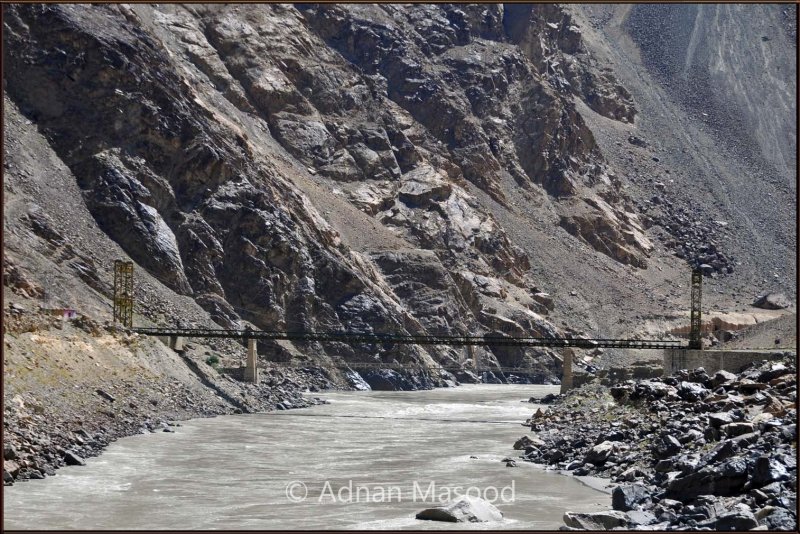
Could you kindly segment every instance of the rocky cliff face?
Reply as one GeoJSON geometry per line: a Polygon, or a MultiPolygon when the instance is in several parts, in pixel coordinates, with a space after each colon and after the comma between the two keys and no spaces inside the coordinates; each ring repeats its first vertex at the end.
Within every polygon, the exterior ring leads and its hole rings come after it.
{"type": "MultiPolygon", "coordinates": [[[[587,302],[664,280],[651,276],[653,256],[672,274],[681,270],[682,260],[656,247],[636,198],[629,193],[626,163],[608,161],[601,145],[607,128],[630,131],[638,118],[634,97],[602,63],[576,14],[558,6],[444,5],[305,5],[221,6],[217,5],[13,6],[4,7],[4,84],[7,114],[20,129],[37,130],[46,142],[36,150],[7,141],[6,194],[15,216],[6,218],[11,266],[34,279],[67,261],[56,249],[69,246],[80,265],[75,274],[96,293],[72,296],[74,307],[101,308],[110,296],[110,264],[117,257],[129,256],[146,275],[141,287],[137,320],[237,326],[246,322],[266,330],[349,330],[362,332],[581,335],[570,326],[610,336],[638,330],[580,305],[577,317],[568,294],[572,285],[585,289],[587,302]],[[59,191],[48,186],[54,167],[36,167],[44,153],[63,167],[68,182],[79,187],[81,209],[68,238],[59,222],[59,191]],[[120,249],[109,250],[81,228],[97,228],[120,249]],[[24,251],[34,241],[42,249],[41,264],[26,259],[24,251]]],[[[442,386],[453,376],[428,371],[435,362],[454,362],[466,357],[465,350],[444,347],[301,345],[282,344],[260,346],[264,358],[305,360],[324,366],[331,361],[403,362],[409,366],[406,387],[442,386]]],[[[495,364],[529,366],[536,379],[554,379],[560,365],[550,350],[486,350],[479,355],[495,364]]],[[[330,369],[332,381],[347,384],[347,376],[330,369]]],[[[662,307],[662,302],[646,301],[641,306],[662,307]]]]}

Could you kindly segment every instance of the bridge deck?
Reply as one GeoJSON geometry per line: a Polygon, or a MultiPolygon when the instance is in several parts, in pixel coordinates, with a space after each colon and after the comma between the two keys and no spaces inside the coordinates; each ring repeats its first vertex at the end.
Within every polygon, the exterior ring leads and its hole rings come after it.
{"type": "MultiPolygon", "coordinates": [[[[452,364],[437,365],[430,367],[428,371],[436,371],[443,370],[455,372],[470,371],[479,374],[483,372],[529,374],[541,373],[541,369],[536,369],[529,367],[518,367],[490,366],[482,365],[473,368],[467,361],[460,365],[452,364]]],[[[347,370],[353,370],[357,371],[374,369],[378,370],[383,369],[408,370],[411,364],[396,362],[387,363],[381,362],[335,362],[324,366],[347,370]]],[[[267,362],[259,362],[259,367],[264,369],[289,367],[299,369],[313,369],[322,367],[322,364],[314,364],[307,362],[278,362],[271,361],[267,362]]]]}
{"type": "Polygon", "coordinates": [[[549,338],[500,336],[408,335],[377,333],[327,332],[286,332],[255,330],[209,329],[199,328],[188,329],[168,328],[134,328],[133,331],[142,335],[172,337],[224,338],[279,340],[310,342],[332,342],[378,344],[407,344],[465,346],[474,345],[550,347],[555,348],[610,348],[633,349],[674,349],[685,348],[679,340],[615,339],[549,338]]]}

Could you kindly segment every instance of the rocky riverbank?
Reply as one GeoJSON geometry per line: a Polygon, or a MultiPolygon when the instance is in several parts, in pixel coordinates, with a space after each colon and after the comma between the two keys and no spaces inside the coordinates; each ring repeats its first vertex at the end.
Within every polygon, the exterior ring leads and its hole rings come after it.
{"type": "Polygon", "coordinates": [[[334,387],[321,373],[299,369],[264,369],[259,385],[239,382],[206,362],[207,348],[190,343],[183,355],[168,349],[158,341],[95,322],[87,318],[67,322],[13,303],[4,315],[4,357],[3,478],[5,486],[19,480],[41,479],[65,465],[82,465],[85,458],[98,455],[110,443],[121,437],[148,432],[173,432],[181,419],[304,407],[321,401],[304,397],[302,391],[334,387]]]}
{"type": "MultiPolygon", "coordinates": [[[[176,385],[148,394],[134,391],[118,402],[116,397],[101,389],[85,392],[87,397],[96,396],[95,402],[87,403],[101,405],[95,410],[87,410],[82,406],[71,406],[59,413],[41,403],[36,395],[15,395],[6,406],[4,413],[3,475],[4,485],[10,485],[19,480],[41,479],[55,474],[57,469],[66,465],[84,465],[85,458],[97,456],[111,443],[122,437],[151,432],[175,432],[180,420],[244,412],[235,406],[209,403],[205,396],[189,389],[176,385]]],[[[305,407],[325,402],[318,398],[308,399],[302,396],[298,388],[291,388],[285,395],[274,398],[266,390],[268,386],[254,387],[260,411],[305,407]]]]}
{"type": "Polygon", "coordinates": [[[794,356],[780,362],[754,364],[736,373],[721,371],[710,375],[701,368],[667,377],[625,381],[609,388],[594,383],[550,399],[552,406],[545,410],[540,409],[526,422],[535,434],[519,439],[513,447],[524,452],[522,459],[578,476],[589,475],[608,479],[613,486],[611,511],[595,513],[567,512],[562,529],[610,530],[616,527],[640,530],[797,530],[797,482],[797,374],[794,356]]]}

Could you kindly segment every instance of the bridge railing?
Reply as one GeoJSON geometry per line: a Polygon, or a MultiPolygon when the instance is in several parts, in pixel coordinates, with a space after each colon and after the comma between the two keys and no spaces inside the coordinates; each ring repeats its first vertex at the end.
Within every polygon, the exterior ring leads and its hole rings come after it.
{"type": "MultiPolygon", "coordinates": [[[[493,372],[501,372],[507,374],[536,374],[541,373],[541,369],[526,367],[489,366],[483,365],[476,368],[469,365],[444,364],[430,367],[428,371],[432,372],[445,370],[458,372],[469,371],[474,373],[493,372]]],[[[392,362],[334,362],[330,364],[326,363],[324,367],[332,367],[354,371],[377,369],[375,370],[386,369],[407,370],[412,363],[392,362]]],[[[259,362],[259,366],[265,368],[284,368],[288,367],[300,369],[320,369],[324,366],[307,362],[270,362],[259,362]]],[[[226,372],[238,370],[240,368],[228,368],[226,372]]]]}
{"type": "Polygon", "coordinates": [[[443,335],[416,335],[376,333],[328,332],[283,332],[275,331],[193,328],[189,329],[177,328],[134,328],[133,331],[142,335],[172,337],[223,338],[282,340],[312,342],[341,342],[350,343],[438,345],[463,346],[468,345],[521,346],[563,348],[617,348],[658,349],[685,348],[680,340],[619,339],[597,338],[592,339],[578,338],[568,338],[520,337],[489,335],[479,336],[443,335]]]}

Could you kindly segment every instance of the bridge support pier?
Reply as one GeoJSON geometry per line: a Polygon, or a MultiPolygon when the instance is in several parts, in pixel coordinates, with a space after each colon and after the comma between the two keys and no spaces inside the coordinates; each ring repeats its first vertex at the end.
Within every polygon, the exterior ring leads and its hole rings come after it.
{"type": "Polygon", "coordinates": [[[561,383],[560,393],[565,393],[573,388],[573,360],[574,354],[573,350],[568,348],[562,351],[563,363],[562,362],[563,371],[563,375],[561,383]]]}
{"type": "Polygon", "coordinates": [[[259,376],[257,364],[257,353],[256,346],[257,348],[256,340],[251,338],[252,339],[247,339],[247,355],[244,376],[244,381],[259,384],[259,376]]]}
{"type": "Polygon", "coordinates": [[[169,339],[169,347],[177,352],[182,352],[184,349],[184,338],[181,336],[171,336],[169,339]]]}

